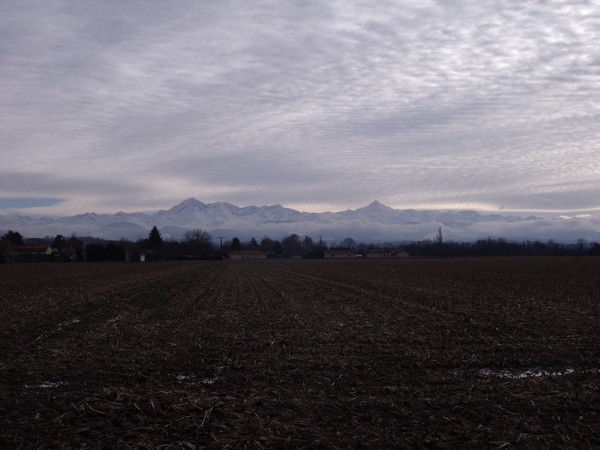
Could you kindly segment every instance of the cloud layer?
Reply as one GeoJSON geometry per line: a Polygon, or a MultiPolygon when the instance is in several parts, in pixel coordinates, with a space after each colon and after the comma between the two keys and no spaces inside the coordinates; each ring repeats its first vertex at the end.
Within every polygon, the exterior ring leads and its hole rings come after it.
{"type": "Polygon", "coordinates": [[[573,0],[347,1],[229,1],[216,2],[140,0],[127,1],[7,0],[0,23],[0,126],[3,163],[0,167],[0,196],[7,198],[57,198],[64,202],[38,211],[66,214],[88,211],[144,210],[168,207],[187,197],[241,204],[281,204],[306,210],[341,209],[363,205],[376,198],[396,208],[466,208],[535,211],[582,211],[600,208],[600,46],[600,4],[596,1],[573,0]]]}

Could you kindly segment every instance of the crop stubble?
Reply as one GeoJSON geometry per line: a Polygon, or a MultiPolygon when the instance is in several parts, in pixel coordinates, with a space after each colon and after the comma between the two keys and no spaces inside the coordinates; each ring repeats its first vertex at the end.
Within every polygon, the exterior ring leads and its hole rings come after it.
{"type": "Polygon", "coordinates": [[[207,262],[126,264],[0,265],[0,355],[0,446],[32,448],[95,447],[325,447],[553,447],[586,448],[600,446],[600,308],[600,260],[547,259],[476,259],[472,260],[207,262]]]}

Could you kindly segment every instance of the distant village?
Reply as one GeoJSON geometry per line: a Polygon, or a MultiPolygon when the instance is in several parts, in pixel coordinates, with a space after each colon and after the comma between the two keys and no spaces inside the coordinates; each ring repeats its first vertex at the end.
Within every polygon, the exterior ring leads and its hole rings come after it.
{"type": "Polygon", "coordinates": [[[138,262],[176,260],[263,260],[275,258],[304,259],[397,259],[435,257],[518,256],[600,256],[600,244],[581,240],[574,244],[535,241],[513,242],[502,239],[485,239],[472,242],[456,242],[443,240],[441,227],[435,239],[406,243],[402,245],[392,243],[372,244],[361,243],[348,236],[339,243],[326,244],[321,238],[315,240],[309,236],[301,237],[297,234],[292,234],[278,240],[265,236],[259,241],[254,238],[244,242],[236,237],[225,241],[220,237],[215,238],[206,231],[198,229],[187,231],[181,241],[163,239],[159,229],[155,226],[149,232],[147,238],[133,242],[125,239],[110,241],[98,238],[57,235],[53,237],[37,238],[25,238],[17,231],[9,230],[0,237],[0,263],[51,262],[84,262],[117,261],[138,262]]]}
{"type": "Polygon", "coordinates": [[[254,237],[245,243],[235,237],[230,240],[214,239],[208,232],[201,230],[189,230],[181,241],[163,239],[157,227],[152,227],[147,238],[134,242],[127,240],[109,241],[97,238],[58,235],[53,238],[24,238],[18,231],[10,230],[0,237],[0,262],[76,262],[117,261],[142,262],[156,260],[201,260],[220,259],[243,260],[279,258],[306,259],[406,258],[411,255],[404,249],[396,246],[381,246],[361,244],[350,238],[346,238],[338,245],[326,245],[321,239],[314,241],[311,237],[292,234],[280,240],[265,236],[258,242],[254,237]]]}

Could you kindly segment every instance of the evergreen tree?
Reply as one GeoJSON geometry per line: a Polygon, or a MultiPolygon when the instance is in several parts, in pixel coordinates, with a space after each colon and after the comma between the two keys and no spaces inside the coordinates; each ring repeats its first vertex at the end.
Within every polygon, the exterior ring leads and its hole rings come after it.
{"type": "Polygon", "coordinates": [[[24,244],[22,235],[19,232],[11,230],[7,230],[9,231],[3,235],[1,239],[1,240],[9,242],[13,245],[16,246],[23,246],[24,244]]]}
{"type": "Polygon", "coordinates": [[[151,230],[148,236],[148,240],[150,245],[153,247],[162,245],[163,241],[162,237],[160,232],[156,226],[154,226],[151,230]]]}
{"type": "Polygon", "coordinates": [[[66,240],[64,236],[60,234],[57,234],[52,243],[52,248],[56,249],[60,252],[66,245],[66,240]]]}

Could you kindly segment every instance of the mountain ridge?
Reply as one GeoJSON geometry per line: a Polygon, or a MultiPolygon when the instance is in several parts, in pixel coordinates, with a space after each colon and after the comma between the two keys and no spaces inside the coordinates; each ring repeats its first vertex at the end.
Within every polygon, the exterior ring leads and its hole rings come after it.
{"type": "Polygon", "coordinates": [[[28,237],[38,237],[75,234],[111,239],[125,239],[135,240],[146,237],[152,227],[157,226],[166,239],[181,239],[186,230],[200,228],[228,239],[236,236],[246,239],[252,236],[259,238],[265,235],[277,238],[292,234],[319,236],[329,242],[349,237],[365,242],[404,241],[432,239],[441,226],[445,238],[458,241],[470,241],[490,237],[514,240],[554,240],[568,242],[580,239],[600,241],[600,221],[592,217],[545,219],[533,216],[525,217],[492,213],[483,213],[473,210],[434,210],[394,209],[375,200],[364,207],[337,212],[304,212],[285,207],[279,204],[263,206],[252,205],[241,207],[225,202],[205,203],[191,196],[170,208],[150,213],[137,212],[127,213],[120,211],[114,214],[98,214],[91,212],[56,218],[19,215],[0,215],[0,233],[13,229],[28,237]]]}

